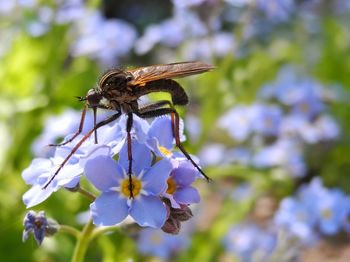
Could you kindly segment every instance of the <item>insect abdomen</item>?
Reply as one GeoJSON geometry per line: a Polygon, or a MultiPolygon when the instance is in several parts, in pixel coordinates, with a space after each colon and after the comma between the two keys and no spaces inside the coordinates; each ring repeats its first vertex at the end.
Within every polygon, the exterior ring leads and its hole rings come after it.
{"type": "Polygon", "coordinates": [[[170,79],[160,79],[162,80],[158,80],[149,82],[144,86],[139,88],[138,90],[139,94],[145,95],[152,92],[165,92],[170,93],[170,94],[172,98],[172,103],[175,105],[184,105],[188,104],[188,97],[186,93],[182,87],[175,81],[170,79]]]}

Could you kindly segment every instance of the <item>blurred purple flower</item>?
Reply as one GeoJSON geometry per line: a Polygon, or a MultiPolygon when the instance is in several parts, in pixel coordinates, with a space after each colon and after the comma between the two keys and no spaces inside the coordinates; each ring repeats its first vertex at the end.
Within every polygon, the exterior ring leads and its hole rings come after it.
{"type": "Polygon", "coordinates": [[[155,230],[150,228],[146,228],[141,231],[137,242],[138,244],[138,248],[141,254],[151,255],[156,256],[162,259],[166,260],[170,257],[183,250],[188,246],[190,241],[188,237],[183,234],[175,235],[171,235],[158,230],[155,230]]]}
{"type": "Polygon", "coordinates": [[[168,186],[166,192],[162,195],[169,199],[172,207],[175,208],[180,208],[180,205],[189,205],[195,203],[200,203],[200,196],[197,190],[190,185],[198,178],[198,170],[188,161],[181,161],[178,167],[174,168],[171,172],[169,177],[167,181],[168,186]]]}
{"type": "Polygon", "coordinates": [[[86,176],[91,183],[103,193],[90,205],[90,208],[94,224],[107,226],[119,223],[129,215],[141,226],[148,226],[156,228],[160,228],[165,222],[167,213],[165,206],[159,197],[167,188],[167,180],[172,167],[170,163],[165,159],[158,162],[151,167],[152,156],[150,151],[145,145],[139,144],[134,139],[132,144],[133,156],[132,184],[133,186],[132,193],[132,198],[129,188],[129,178],[127,174],[128,162],[125,145],[120,152],[119,164],[108,155],[96,155],[92,154],[87,161],[84,169],[86,176]]]}

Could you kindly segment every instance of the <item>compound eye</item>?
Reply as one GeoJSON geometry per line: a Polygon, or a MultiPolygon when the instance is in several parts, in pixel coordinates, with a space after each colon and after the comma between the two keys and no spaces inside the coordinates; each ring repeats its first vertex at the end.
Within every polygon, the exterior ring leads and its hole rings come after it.
{"type": "Polygon", "coordinates": [[[131,74],[127,74],[126,77],[126,81],[129,82],[133,80],[133,76],[131,74]]]}

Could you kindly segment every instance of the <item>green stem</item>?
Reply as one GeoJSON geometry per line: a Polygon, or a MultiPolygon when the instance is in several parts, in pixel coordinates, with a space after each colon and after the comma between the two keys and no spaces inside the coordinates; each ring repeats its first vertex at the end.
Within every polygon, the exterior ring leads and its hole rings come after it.
{"type": "Polygon", "coordinates": [[[83,229],[83,230],[78,238],[78,240],[76,244],[73,256],[71,261],[74,262],[80,262],[84,261],[84,259],[89,243],[91,239],[91,235],[93,231],[94,227],[93,222],[92,224],[92,219],[90,219],[83,229]]]}
{"type": "Polygon", "coordinates": [[[108,226],[96,228],[92,234],[91,235],[91,239],[92,239],[98,236],[99,235],[109,232],[119,230],[120,228],[119,224],[118,226],[108,226]]]}
{"type": "Polygon", "coordinates": [[[62,232],[64,232],[72,235],[78,239],[80,235],[80,231],[76,229],[73,227],[66,225],[60,225],[59,227],[59,231],[62,232]]]}
{"type": "Polygon", "coordinates": [[[81,193],[83,195],[89,199],[93,201],[97,198],[93,195],[93,194],[86,190],[80,187],[77,189],[77,192],[81,193]]]}

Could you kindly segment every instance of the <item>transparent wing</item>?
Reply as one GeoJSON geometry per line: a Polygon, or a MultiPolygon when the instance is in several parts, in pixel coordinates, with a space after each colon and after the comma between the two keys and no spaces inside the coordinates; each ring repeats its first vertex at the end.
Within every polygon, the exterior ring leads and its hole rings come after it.
{"type": "Polygon", "coordinates": [[[214,68],[213,66],[199,61],[193,62],[185,62],[166,64],[155,65],[128,70],[126,71],[132,74],[134,79],[129,83],[132,85],[140,85],[140,86],[144,85],[148,82],[163,79],[179,78],[191,75],[198,74],[212,70],[214,68]]]}

